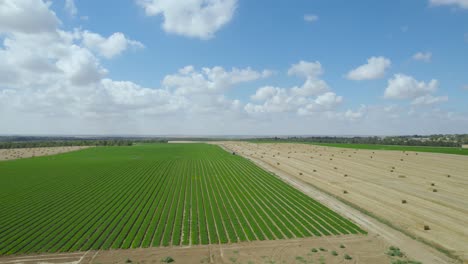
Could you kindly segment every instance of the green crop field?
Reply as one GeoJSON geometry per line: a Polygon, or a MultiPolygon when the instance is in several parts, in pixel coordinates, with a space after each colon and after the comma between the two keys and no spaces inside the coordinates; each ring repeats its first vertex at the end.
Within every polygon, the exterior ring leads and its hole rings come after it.
{"type": "Polygon", "coordinates": [[[231,154],[214,145],[202,144],[155,144],[127,147],[98,147],[59,155],[0,162],[0,255],[40,252],[66,252],[99,249],[135,248],[157,246],[233,243],[243,241],[283,239],[287,238],[364,233],[359,227],[245,159],[231,154]]]}

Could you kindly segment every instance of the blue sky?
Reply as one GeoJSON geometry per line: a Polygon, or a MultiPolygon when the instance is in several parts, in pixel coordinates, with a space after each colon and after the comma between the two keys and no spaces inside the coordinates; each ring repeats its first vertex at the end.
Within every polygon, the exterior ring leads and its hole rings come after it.
{"type": "Polygon", "coordinates": [[[40,41],[48,37],[49,46],[59,43],[74,52],[86,53],[87,59],[73,59],[52,51],[50,56],[40,56],[26,46],[32,58],[39,58],[66,73],[70,67],[80,68],[95,79],[73,83],[73,73],[46,78],[46,73],[39,76],[48,82],[35,83],[37,76],[24,83],[18,81],[0,82],[0,100],[4,100],[0,121],[10,122],[10,127],[0,127],[3,133],[74,134],[359,134],[468,133],[468,2],[463,0],[365,1],[284,1],[202,0],[180,1],[157,0],[99,1],[84,0],[43,2],[39,0],[8,0],[0,4],[0,14],[7,12],[13,3],[23,14],[14,16],[23,23],[0,19],[0,36],[3,40],[3,55],[11,63],[2,69],[20,69],[12,47],[23,47],[23,39],[40,41]],[[222,69],[214,80],[203,74],[203,67],[215,72],[215,67],[222,69]],[[27,100],[36,95],[44,104],[36,106],[27,100]],[[44,25],[44,29],[30,29],[29,23],[44,25]],[[107,41],[118,31],[121,35],[118,41],[107,41]],[[193,68],[185,75],[179,71],[190,64],[193,68]],[[241,71],[242,80],[237,80],[235,69],[241,71]],[[75,34],[72,40],[64,38],[64,34],[75,34]],[[30,127],[15,120],[29,120],[30,127]],[[27,21],[30,16],[41,17],[36,21],[27,21]],[[360,66],[364,67],[352,74],[360,66]]]}

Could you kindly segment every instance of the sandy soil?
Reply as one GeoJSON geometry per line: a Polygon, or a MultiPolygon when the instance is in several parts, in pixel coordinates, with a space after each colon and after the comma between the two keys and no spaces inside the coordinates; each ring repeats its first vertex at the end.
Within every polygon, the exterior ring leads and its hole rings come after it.
{"type": "Polygon", "coordinates": [[[120,250],[94,251],[65,254],[47,254],[16,257],[0,257],[0,264],[17,263],[125,263],[128,259],[134,263],[161,263],[161,260],[169,256],[173,258],[176,263],[275,263],[365,263],[373,264],[380,263],[389,263],[393,260],[406,258],[389,257],[385,254],[389,246],[376,236],[363,236],[354,235],[350,236],[342,236],[285,240],[249,242],[223,245],[218,245],[183,247],[166,247],[120,250]],[[343,259],[345,254],[351,255],[352,259],[348,260],[343,259]],[[337,256],[332,255],[332,251],[336,251],[337,256]],[[318,252],[313,252],[314,247],[318,252]]]}
{"type": "MultiPolygon", "coordinates": [[[[301,183],[306,183],[339,197],[389,222],[408,233],[445,249],[467,262],[468,254],[468,157],[456,155],[393,151],[359,150],[317,146],[302,144],[256,144],[241,142],[225,142],[219,144],[229,150],[245,156],[262,166],[277,174],[296,179],[301,183]],[[430,230],[423,230],[426,225],[430,230]]],[[[345,207],[342,202],[335,210],[346,215],[341,208],[345,207]]],[[[357,222],[366,216],[361,214],[357,222]]],[[[317,192],[314,197],[323,193],[317,192]]],[[[423,256],[425,254],[413,254],[423,256]]]]}
{"type": "Polygon", "coordinates": [[[42,156],[53,155],[73,151],[89,148],[89,146],[67,146],[65,147],[51,147],[29,148],[5,149],[0,149],[0,161],[5,160],[12,160],[16,159],[33,157],[42,156]]]}

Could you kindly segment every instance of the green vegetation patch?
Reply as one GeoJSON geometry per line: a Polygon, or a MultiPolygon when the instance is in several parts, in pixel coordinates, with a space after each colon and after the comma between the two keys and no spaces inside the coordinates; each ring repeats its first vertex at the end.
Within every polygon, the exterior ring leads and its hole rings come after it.
{"type": "Polygon", "coordinates": [[[243,241],[283,239],[287,238],[366,233],[358,226],[240,156],[231,154],[214,145],[202,144],[148,144],[128,147],[98,147],[59,155],[0,162],[0,248],[0,255],[41,252],[65,252],[108,249],[227,243],[243,241]]]}

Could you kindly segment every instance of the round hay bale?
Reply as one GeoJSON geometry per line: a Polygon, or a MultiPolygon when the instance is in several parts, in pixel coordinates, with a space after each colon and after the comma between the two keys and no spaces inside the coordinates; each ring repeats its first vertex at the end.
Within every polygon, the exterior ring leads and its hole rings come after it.
{"type": "Polygon", "coordinates": [[[303,173],[301,172],[299,172],[299,175],[303,175],[303,173]]]}
{"type": "Polygon", "coordinates": [[[430,230],[430,227],[428,225],[424,225],[424,230],[427,230],[425,231],[430,230]]]}
{"type": "Polygon", "coordinates": [[[407,201],[403,199],[402,202],[402,204],[406,204],[407,202],[407,201]]]}
{"type": "Polygon", "coordinates": [[[349,192],[346,190],[344,190],[343,193],[346,194],[349,192]]]}

